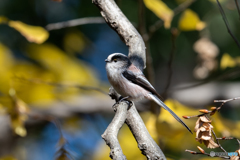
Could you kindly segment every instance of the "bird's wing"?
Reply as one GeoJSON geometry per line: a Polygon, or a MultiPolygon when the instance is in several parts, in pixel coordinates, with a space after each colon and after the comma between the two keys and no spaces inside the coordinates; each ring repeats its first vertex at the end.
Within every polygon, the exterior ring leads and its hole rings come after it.
{"type": "Polygon", "coordinates": [[[146,67],[145,66],[144,62],[143,57],[140,56],[136,54],[131,54],[130,56],[129,54],[129,59],[131,62],[133,64],[142,71],[144,71],[142,70],[146,67]]]}
{"type": "Polygon", "coordinates": [[[138,85],[150,92],[154,94],[159,98],[162,99],[162,98],[157,92],[155,89],[146,78],[140,69],[139,69],[132,65],[133,66],[131,66],[126,70],[122,73],[124,77],[133,83],[138,85]]]}
{"type": "Polygon", "coordinates": [[[154,88],[150,83],[145,77],[141,71],[133,66],[130,66],[128,70],[127,70],[122,73],[124,77],[133,83],[134,83],[140,86],[150,92],[152,92],[149,95],[151,99],[157,103],[157,104],[165,109],[179,122],[185,127],[192,133],[188,126],[168,107],[163,103],[160,99],[161,96],[158,94],[154,88]]]}

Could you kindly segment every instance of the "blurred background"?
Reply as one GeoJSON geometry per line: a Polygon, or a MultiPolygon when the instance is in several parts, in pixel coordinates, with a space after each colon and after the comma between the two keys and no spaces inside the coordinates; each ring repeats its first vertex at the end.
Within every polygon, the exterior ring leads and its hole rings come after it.
{"type": "MultiPolygon", "coordinates": [[[[90,0],[19,0],[15,1],[1,0],[0,5],[0,160],[31,160],[74,159],[78,160],[91,159],[95,160],[108,159],[110,150],[101,137],[114,115],[112,106],[115,102],[107,95],[110,86],[107,80],[104,61],[109,54],[116,52],[127,54],[129,50],[116,33],[105,22],[101,17],[99,10],[90,0]]],[[[212,103],[216,99],[228,99],[240,96],[240,60],[239,47],[228,32],[216,1],[211,0],[117,0],[115,1],[126,16],[138,30],[144,39],[147,49],[147,67],[144,72],[146,76],[164,98],[166,104],[180,117],[200,114],[198,110],[213,107],[218,107],[222,103],[212,103]]],[[[197,146],[201,146],[206,152],[214,151],[221,152],[219,148],[209,149],[204,145],[195,140],[195,134],[192,135],[164,110],[155,109],[153,105],[148,102],[138,102],[137,107],[151,135],[161,148],[168,159],[218,159],[200,155],[195,155],[185,152],[186,148],[197,151],[197,146]]],[[[240,123],[239,112],[240,100],[225,103],[220,112],[212,116],[212,124],[218,137],[229,136],[240,138],[240,123]]],[[[125,124],[119,133],[119,140],[127,159],[146,159],[141,153],[128,127],[125,124]]],[[[240,40],[240,32],[239,11],[234,0],[221,0],[220,2],[225,12],[231,32],[236,38],[240,40]]],[[[239,147],[236,140],[221,141],[222,146],[229,152],[235,152],[239,147]]],[[[183,120],[193,130],[198,118],[183,120]]]]}

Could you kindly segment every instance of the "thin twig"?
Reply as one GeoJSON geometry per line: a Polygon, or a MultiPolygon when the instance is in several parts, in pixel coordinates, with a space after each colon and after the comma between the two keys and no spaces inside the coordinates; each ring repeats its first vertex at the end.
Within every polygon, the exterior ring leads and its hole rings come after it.
{"type": "Polygon", "coordinates": [[[214,100],[214,102],[223,102],[224,103],[235,100],[239,100],[240,98],[240,97],[235,97],[237,98],[233,98],[225,100],[214,100]]]}
{"type": "Polygon", "coordinates": [[[105,23],[104,19],[101,17],[88,17],[84,18],[81,18],[67,21],[55,23],[48,24],[45,28],[49,31],[54,30],[61,29],[63,28],[76,26],[88,24],[92,24],[105,23]]]}
{"type": "Polygon", "coordinates": [[[229,33],[232,37],[239,48],[240,50],[240,44],[236,38],[233,34],[229,26],[229,24],[227,18],[221,5],[219,1],[220,0],[216,0],[219,7],[219,9],[225,24],[229,33]]]}
{"type": "Polygon", "coordinates": [[[236,4],[239,16],[239,21],[240,19],[240,11],[239,7],[238,0],[235,0],[235,4],[236,4]]]}
{"type": "Polygon", "coordinates": [[[236,139],[239,145],[239,150],[240,148],[240,143],[239,139],[236,139]]]}
{"type": "MultiPolygon", "coordinates": [[[[154,23],[154,24],[149,27],[149,33],[144,35],[143,37],[145,41],[148,41],[157,30],[163,26],[163,22],[160,18],[159,20],[154,23]]],[[[189,0],[181,4],[177,7],[174,10],[173,8],[174,13],[174,17],[175,16],[187,9],[190,5],[196,1],[197,0],[189,0]]]]}
{"type": "Polygon", "coordinates": [[[226,153],[228,152],[221,146],[221,145],[218,138],[217,137],[214,131],[215,130],[211,130],[215,138],[220,149],[226,153]]]}
{"type": "Polygon", "coordinates": [[[176,50],[176,39],[178,35],[178,30],[176,28],[172,28],[171,31],[171,33],[172,37],[171,35],[172,48],[170,54],[170,56],[168,64],[168,71],[167,84],[163,93],[163,97],[166,98],[168,90],[170,86],[173,72],[173,66],[174,54],[176,50]]]}
{"type": "Polygon", "coordinates": [[[230,157],[226,156],[212,155],[208,153],[204,152],[205,153],[193,151],[191,150],[187,150],[186,148],[185,152],[188,152],[192,154],[199,154],[206,155],[210,157],[218,157],[226,159],[230,159],[230,157]]]}

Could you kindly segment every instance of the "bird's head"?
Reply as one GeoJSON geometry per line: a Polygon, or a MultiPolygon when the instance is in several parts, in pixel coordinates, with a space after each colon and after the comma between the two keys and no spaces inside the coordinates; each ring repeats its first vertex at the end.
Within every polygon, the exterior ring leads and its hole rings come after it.
{"type": "Polygon", "coordinates": [[[109,55],[105,61],[106,63],[106,68],[119,69],[125,69],[131,65],[131,63],[129,59],[126,55],[119,53],[114,53],[110,55],[109,55]]]}

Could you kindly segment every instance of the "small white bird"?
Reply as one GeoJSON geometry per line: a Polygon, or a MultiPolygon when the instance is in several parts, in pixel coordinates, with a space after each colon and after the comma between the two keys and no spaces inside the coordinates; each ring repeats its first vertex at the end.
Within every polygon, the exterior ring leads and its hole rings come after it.
{"type": "Polygon", "coordinates": [[[192,133],[188,126],[169,108],[160,100],[160,96],[156,91],[152,85],[150,83],[145,77],[141,70],[143,65],[143,61],[140,57],[134,56],[129,58],[125,55],[120,53],[114,53],[110,55],[109,55],[107,59],[105,60],[106,64],[106,68],[108,79],[113,88],[124,98],[130,101],[135,101],[140,100],[145,98],[151,100],[152,100],[165,109],[178,121],[184,126],[192,133]]]}

